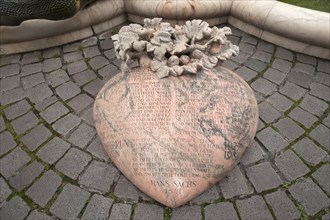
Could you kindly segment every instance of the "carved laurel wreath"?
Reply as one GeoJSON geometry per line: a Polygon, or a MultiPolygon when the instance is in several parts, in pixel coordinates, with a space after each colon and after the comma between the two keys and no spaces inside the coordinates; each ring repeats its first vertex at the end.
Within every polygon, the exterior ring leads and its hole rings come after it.
{"type": "Polygon", "coordinates": [[[122,27],[117,35],[112,36],[117,58],[123,60],[122,67],[122,71],[126,72],[130,69],[128,65],[131,60],[139,59],[140,63],[143,67],[150,67],[152,71],[156,72],[158,78],[163,78],[170,75],[179,76],[185,73],[196,74],[201,68],[212,68],[217,65],[219,60],[223,61],[228,59],[233,55],[237,56],[239,52],[239,48],[228,41],[226,35],[232,34],[229,27],[220,28],[216,27],[210,28],[207,22],[200,20],[187,21],[184,26],[179,26],[171,27],[169,23],[161,22],[162,18],[144,19],[144,26],[137,24],[132,24],[122,27]]]}

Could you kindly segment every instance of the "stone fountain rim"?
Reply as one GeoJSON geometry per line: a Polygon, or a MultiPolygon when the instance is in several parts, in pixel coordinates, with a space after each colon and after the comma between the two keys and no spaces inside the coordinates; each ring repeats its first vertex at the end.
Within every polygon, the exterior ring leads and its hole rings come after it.
{"type": "MultiPolygon", "coordinates": [[[[207,21],[211,25],[217,25],[226,22],[243,31],[264,40],[297,52],[330,60],[330,42],[328,39],[330,32],[329,22],[330,14],[287,4],[283,2],[258,0],[252,1],[243,1],[232,0],[224,2],[220,1],[214,3],[219,5],[219,10],[214,13],[204,14],[202,19],[207,21]]],[[[103,32],[128,21],[131,22],[141,23],[145,17],[156,17],[151,11],[157,10],[145,10],[142,4],[135,4],[136,1],[126,0],[104,0],[97,2],[90,7],[77,13],[74,17],[60,21],[36,20],[25,21],[21,25],[13,27],[5,26],[0,26],[0,53],[5,55],[25,52],[48,48],[61,45],[89,37],[99,33],[103,32]],[[47,27],[47,31],[43,31],[47,27]]],[[[167,21],[174,23],[181,23],[188,19],[199,18],[192,16],[179,16],[176,14],[174,18],[162,11],[157,13],[167,21]]],[[[202,15],[203,10],[195,6],[196,15],[202,15]]],[[[149,3],[149,7],[157,6],[161,0],[154,0],[154,6],[149,3]]]]}

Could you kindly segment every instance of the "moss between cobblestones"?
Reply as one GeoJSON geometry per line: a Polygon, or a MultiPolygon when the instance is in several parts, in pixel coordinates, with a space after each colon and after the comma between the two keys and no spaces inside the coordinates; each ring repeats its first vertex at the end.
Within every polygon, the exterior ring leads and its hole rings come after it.
{"type": "Polygon", "coordinates": [[[67,184],[63,182],[62,183],[58,188],[52,197],[45,206],[43,210],[48,214],[50,214],[49,208],[50,210],[50,208],[54,203],[60,194],[63,190],[64,186],[67,184]]]}
{"type": "Polygon", "coordinates": [[[289,101],[290,100],[294,102],[289,109],[284,112],[284,116],[287,117],[289,113],[301,103],[303,99],[303,97],[296,101],[292,99],[289,97],[289,101]]]}
{"type": "Polygon", "coordinates": [[[290,191],[285,190],[287,191],[285,191],[287,195],[289,198],[299,210],[301,214],[301,218],[299,219],[303,220],[307,220],[309,219],[308,215],[305,211],[301,204],[299,204],[289,192],[290,191]]]}
{"type": "Polygon", "coordinates": [[[137,206],[137,205],[135,202],[133,205],[132,203],[131,210],[131,215],[130,220],[134,220],[133,219],[135,213],[135,210],[137,206]]]}
{"type": "Polygon", "coordinates": [[[235,210],[239,219],[242,219],[240,215],[240,213],[238,209],[236,204],[236,200],[232,199],[228,199],[230,200],[228,201],[232,203],[235,210]]]}
{"type": "Polygon", "coordinates": [[[52,58],[61,58],[60,54],[57,53],[53,55],[52,58]]]}
{"type": "MultiPolygon", "coordinates": [[[[269,205],[263,195],[262,197],[263,199],[271,214],[274,220],[275,218],[276,220],[276,216],[274,211],[271,206],[272,205],[269,205]]],[[[276,189],[275,191],[277,191],[276,189]]]]}
{"type": "Polygon", "coordinates": [[[172,213],[172,209],[168,207],[165,207],[164,210],[164,220],[170,220],[172,213]]]}
{"type": "Polygon", "coordinates": [[[314,219],[321,219],[323,215],[327,214],[330,210],[330,208],[325,208],[327,209],[324,209],[319,212],[315,215],[314,214],[314,219]]]}
{"type": "Polygon", "coordinates": [[[43,55],[39,53],[37,55],[38,60],[41,62],[45,60],[45,56],[44,58],[43,55]]]}

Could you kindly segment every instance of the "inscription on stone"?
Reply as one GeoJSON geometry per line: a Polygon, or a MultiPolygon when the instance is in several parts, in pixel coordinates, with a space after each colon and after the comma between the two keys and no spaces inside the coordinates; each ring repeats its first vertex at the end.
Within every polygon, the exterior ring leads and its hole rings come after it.
{"type": "Polygon", "coordinates": [[[220,74],[207,70],[194,76],[171,77],[164,79],[158,79],[152,71],[145,69],[134,69],[128,74],[119,74],[105,85],[100,92],[95,102],[94,115],[97,130],[103,144],[111,159],[122,172],[138,187],[147,194],[162,203],[171,207],[175,207],[183,204],[198,195],[217,182],[230,170],[235,166],[244,151],[250,144],[256,132],[258,117],[257,104],[252,91],[244,81],[229,70],[222,68],[220,74]]]}

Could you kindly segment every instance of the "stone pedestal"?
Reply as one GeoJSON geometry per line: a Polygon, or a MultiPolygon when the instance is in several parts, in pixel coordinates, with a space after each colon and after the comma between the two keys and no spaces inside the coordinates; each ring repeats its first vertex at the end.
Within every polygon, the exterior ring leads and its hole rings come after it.
{"type": "Polygon", "coordinates": [[[108,155],[121,172],[141,190],[159,202],[170,207],[177,207],[187,202],[203,192],[222,178],[237,164],[245,149],[250,146],[256,131],[258,120],[258,107],[253,92],[247,83],[236,74],[225,68],[199,71],[196,75],[192,75],[159,79],[150,69],[136,68],[127,74],[120,73],[106,83],[97,96],[94,107],[94,116],[97,132],[108,155]]]}

